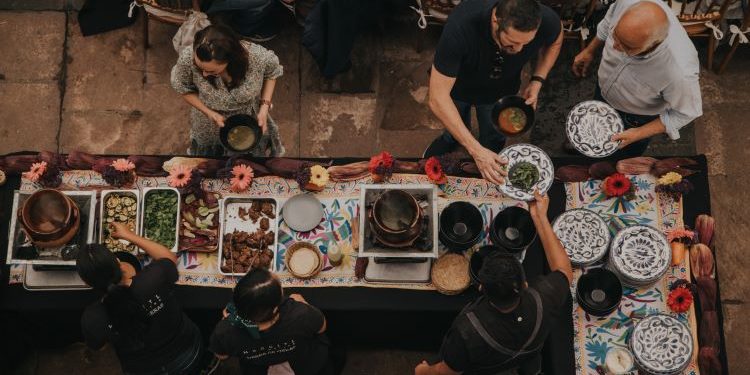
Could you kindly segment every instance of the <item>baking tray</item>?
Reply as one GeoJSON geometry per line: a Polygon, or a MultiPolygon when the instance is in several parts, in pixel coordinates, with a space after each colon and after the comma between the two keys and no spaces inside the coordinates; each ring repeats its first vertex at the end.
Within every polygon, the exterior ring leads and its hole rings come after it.
{"type": "MultiPolygon", "coordinates": [[[[187,212],[194,216],[195,216],[190,204],[186,203],[186,200],[192,196],[196,200],[202,199],[207,200],[209,195],[216,199],[216,207],[211,208],[211,210],[216,209],[216,215],[220,215],[220,205],[221,195],[215,192],[205,192],[204,196],[200,198],[193,194],[189,194],[183,195],[180,208],[181,219],[179,232],[180,234],[180,242],[178,245],[178,251],[184,251],[206,253],[213,253],[217,251],[219,244],[219,239],[217,238],[209,244],[197,245],[189,244],[191,237],[184,235],[186,227],[185,223],[189,223],[187,212]]],[[[216,231],[216,238],[220,233],[220,216],[216,220],[216,226],[210,231],[216,231]]]]}
{"type": "Polygon", "coordinates": [[[177,197],[177,210],[175,222],[175,242],[170,251],[174,253],[178,253],[179,243],[179,232],[181,224],[181,195],[178,189],[167,187],[148,187],[142,189],[142,197],[140,200],[140,214],[138,219],[140,231],[140,235],[147,238],[144,223],[146,214],[145,205],[149,192],[164,190],[173,191],[177,197]]]}
{"type": "Polygon", "coordinates": [[[368,257],[407,258],[438,258],[438,203],[437,192],[433,184],[367,184],[361,186],[359,206],[359,256],[368,257]],[[423,197],[427,207],[421,207],[428,221],[425,229],[430,232],[422,235],[427,241],[417,241],[417,245],[421,242],[424,247],[419,249],[419,245],[402,248],[390,248],[373,242],[371,238],[371,230],[367,218],[367,209],[371,206],[378,195],[387,190],[402,190],[414,195],[423,197]]]}
{"type": "Polygon", "coordinates": [[[244,221],[238,217],[237,213],[240,207],[250,208],[253,201],[266,201],[273,202],[274,206],[275,219],[269,218],[270,222],[269,230],[274,231],[274,243],[271,247],[274,258],[271,262],[269,269],[272,272],[276,272],[275,264],[278,253],[278,231],[280,204],[276,198],[260,197],[234,196],[227,196],[220,200],[220,222],[219,249],[217,266],[220,273],[227,276],[244,276],[244,273],[227,273],[220,269],[224,261],[223,254],[223,249],[224,235],[235,230],[244,231],[250,233],[254,232],[260,227],[260,219],[256,224],[249,220],[244,221]]]}
{"type": "MultiPolygon", "coordinates": [[[[104,244],[105,231],[105,227],[108,223],[106,222],[104,213],[106,209],[106,199],[109,194],[115,193],[132,195],[137,200],[135,205],[136,209],[134,227],[134,233],[139,233],[139,220],[138,220],[140,212],[140,191],[137,189],[123,189],[121,190],[102,190],[100,194],[99,207],[100,208],[99,215],[99,243],[104,244]]],[[[134,248],[131,252],[135,255],[140,251],[135,245],[134,248]]],[[[129,245],[129,242],[121,239],[119,241],[129,245]]]]}
{"type": "MultiPolygon", "coordinates": [[[[36,248],[40,255],[37,259],[21,259],[17,257],[17,252],[27,241],[27,237],[20,223],[17,222],[17,213],[24,201],[34,193],[30,192],[15,191],[13,201],[10,226],[8,236],[7,259],[7,264],[63,265],[75,266],[75,259],[71,260],[63,260],[60,253],[67,245],[62,247],[51,249],[42,249],[36,248]]],[[[76,235],[69,243],[81,247],[94,241],[94,236],[96,217],[96,191],[60,191],[64,194],[72,198],[74,202],[78,205],[80,214],[80,227],[79,231],[76,235]]]]}
{"type": "Polygon", "coordinates": [[[24,289],[31,291],[51,291],[74,290],[87,290],[91,289],[79,276],[76,270],[36,270],[33,265],[26,265],[25,270],[23,284],[24,289]]]}

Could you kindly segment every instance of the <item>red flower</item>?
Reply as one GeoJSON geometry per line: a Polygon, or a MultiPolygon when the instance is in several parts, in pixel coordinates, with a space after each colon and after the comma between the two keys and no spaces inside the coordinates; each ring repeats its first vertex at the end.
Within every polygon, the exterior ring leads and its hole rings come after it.
{"type": "Polygon", "coordinates": [[[673,312],[680,313],[686,312],[690,307],[693,302],[693,298],[692,294],[688,288],[682,287],[678,287],[671,291],[668,296],[667,303],[668,306],[673,312]]]}
{"type": "Polygon", "coordinates": [[[444,172],[441,164],[438,158],[433,156],[428,159],[425,164],[425,171],[428,178],[434,183],[439,185],[447,182],[447,177],[444,172]]]}
{"type": "Polygon", "coordinates": [[[388,151],[384,151],[379,154],[372,157],[369,162],[369,173],[376,175],[382,175],[386,176],[392,174],[393,163],[394,161],[392,156],[388,151]]]}
{"type": "Polygon", "coordinates": [[[623,196],[627,194],[631,188],[631,180],[624,175],[620,173],[615,173],[604,179],[603,185],[603,189],[605,193],[608,197],[618,197],[623,196]]]}

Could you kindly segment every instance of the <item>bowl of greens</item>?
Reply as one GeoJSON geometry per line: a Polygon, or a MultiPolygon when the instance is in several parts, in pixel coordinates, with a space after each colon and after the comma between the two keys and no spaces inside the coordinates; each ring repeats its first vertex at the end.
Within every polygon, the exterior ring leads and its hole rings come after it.
{"type": "Polygon", "coordinates": [[[180,213],[180,194],[177,189],[162,187],[145,188],[143,192],[140,227],[142,236],[161,244],[168,248],[173,252],[178,252],[180,213]]]}
{"type": "Polygon", "coordinates": [[[530,144],[519,143],[506,147],[500,152],[500,156],[507,161],[505,168],[507,175],[504,182],[496,187],[509,198],[522,201],[529,201],[534,199],[534,191],[536,190],[543,194],[547,192],[553,183],[554,177],[554,167],[550,157],[542,150],[538,147],[530,144]]]}

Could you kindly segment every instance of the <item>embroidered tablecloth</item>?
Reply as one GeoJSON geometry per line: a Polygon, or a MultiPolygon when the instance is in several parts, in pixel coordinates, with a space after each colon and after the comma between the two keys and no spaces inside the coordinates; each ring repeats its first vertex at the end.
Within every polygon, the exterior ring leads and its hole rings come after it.
{"type": "MultiPolygon", "coordinates": [[[[627,347],[628,339],[634,325],[638,320],[646,316],[658,313],[670,314],[688,325],[693,333],[697,332],[695,321],[690,319],[689,313],[676,314],[671,312],[666,304],[669,286],[678,279],[689,279],[688,269],[684,266],[680,267],[673,266],[664,278],[650,288],[640,289],[624,288],[622,301],[618,309],[607,317],[601,318],[590,316],[581,309],[573,298],[573,317],[575,336],[574,348],[575,352],[577,374],[598,375],[597,368],[603,366],[607,351],[614,346],[627,347]]],[[[630,201],[623,198],[607,198],[602,192],[600,180],[590,180],[586,182],[566,184],[566,209],[586,208],[598,213],[609,223],[613,231],[617,226],[640,224],[649,225],[663,231],[669,229],[683,226],[682,209],[681,202],[655,192],[655,178],[648,175],[630,176],[637,187],[636,198],[630,201]]],[[[577,281],[583,272],[576,268],[571,288],[574,296],[577,281]]],[[[699,373],[697,365],[694,360],[684,374],[695,375],[699,373]]]]}
{"type": "MultiPolygon", "coordinates": [[[[360,188],[363,184],[373,183],[368,177],[353,181],[329,183],[325,190],[315,194],[324,206],[325,217],[321,224],[310,232],[302,233],[293,231],[281,220],[279,224],[278,249],[274,262],[274,266],[285,287],[345,287],[362,286],[366,287],[435,290],[431,284],[401,284],[371,283],[356,278],[354,271],[357,255],[353,245],[352,223],[358,220],[360,188]],[[313,278],[305,280],[298,279],[287,272],[284,262],[284,251],[296,241],[308,241],[317,245],[323,254],[325,264],[321,273],[313,278]],[[337,246],[345,256],[341,265],[333,267],[328,260],[326,253],[333,246],[337,246]]],[[[438,211],[454,200],[470,201],[477,206],[484,217],[485,227],[482,237],[484,243],[489,243],[487,230],[493,216],[505,207],[512,205],[526,207],[526,203],[512,200],[504,196],[495,186],[481,179],[450,177],[447,183],[442,186],[438,201],[438,211]]],[[[178,258],[179,279],[177,284],[210,287],[234,287],[237,278],[224,276],[218,272],[218,253],[203,253],[181,252],[178,258]]],[[[301,192],[295,181],[278,177],[260,177],[255,179],[250,189],[241,195],[260,197],[276,197],[282,203],[290,197],[301,192]]],[[[110,189],[98,173],[91,171],[69,171],[64,173],[62,190],[110,189]]],[[[430,184],[425,175],[395,174],[388,182],[395,184],[430,184]]],[[[225,194],[230,193],[227,180],[206,179],[203,184],[205,190],[225,194]]],[[[139,177],[136,182],[137,188],[167,186],[166,178],[149,178],[139,177]]],[[[12,266],[10,283],[23,283],[25,266],[12,266]]],[[[33,191],[40,187],[24,179],[20,190],[33,191]]],[[[441,253],[445,250],[440,246],[441,253]]]]}

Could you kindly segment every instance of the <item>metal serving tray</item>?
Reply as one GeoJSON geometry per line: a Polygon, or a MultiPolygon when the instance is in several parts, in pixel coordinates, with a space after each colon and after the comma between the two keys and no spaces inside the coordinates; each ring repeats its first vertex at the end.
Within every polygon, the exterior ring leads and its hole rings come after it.
{"type": "Polygon", "coordinates": [[[221,270],[222,263],[224,262],[223,254],[224,234],[233,232],[235,229],[250,233],[254,232],[260,227],[260,219],[257,224],[250,220],[244,221],[238,218],[236,212],[241,207],[249,208],[254,201],[270,201],[274,203],[275,219],[270,219],[270,225],[269,230],[274,231],[274,243],[271,247],[274,258],[271,262],[269,270],[276,273],[275,265],[278,254],[278,231],[280,204],[276,198],[264,197],[227,196],[220,200],[220,218],[219,247],[217,267],[219,272],[223,275],[230,276],[244,276],[244,273],[228,273],[221,270]]]}
{"type": "Polygon", "coordinates": [[[359,256],[368,257],[403,258],[438,258],[438,203],[437,192],[434,185],[430,184],[366,184],[361,187],[359,206],[359,256]],[[426,227],[429,232],[423,235],[432,241],[426,244],[427,248],[415,246],[400,248],[391,248],[375,243],[371,239],[371,230],[367,218],[367,208],[372,205],[376,196],[387,190],[402,190],[414,195],[426,197],[427,206],[422,208],[428,222],[426,227]]]}
{"type": "Polygon", "coordinates": [[[67,245],[52,249],[41,249],[31,245],[21,224],[17,222],[17,213],[23,202],[34,192],[15,191],[11,215],[11,221],[8,235],[7,264],[20,264],[53,265],[58,266],[62,265],[75,266],[75,259],[69,260],[63,260],[61,254],[62,250],[69,246],[76,246],[81,247],[94,241],[94,234],[96,218],[96,191],[60,191],[64,194],[72,198],[79,208],[80,214],[80,228],[77,234],[67,245]],[[22,247],[26,247],[30,250],[34,249],[40,253],[36,259],[22,259],[18,257],[18,252],[22,247]]]}
{"type": "MultiPolygon", "coordinates": [[[[134,233],[139,233],[140,198],[140,191],[137,189],[124,189],[120,190],[102,190],[100,196],[99,204],[100,208],[99,215],[99,242],[104,245],[104,237],[105,227],[108,223],[106,222],[104,213],[107,208],[106,205],[106,199],[109,194],[115,193],[132,195],[136,200],[135,227],[134,233]]],[[[137,247],[131,252],[135,255],[138,254],[139,250],[137,247]]],[[[129,245],[129,242],[121,239],[120,241],[129,245]]]]}
{"type": "Polygon", "coordinates": [[[25,276],[23,282],[23,287],[29,291],[51,291],[74,290],[87,290],[91,288],[82,281],[76,270],[36,270],[33,265],[25,265],[25,276]]]}
{"type": "Polygon", "coordinates": [[[175,244],[170,250],[171,252],[176,253],[178,252],[180,236],[179,238],[181,222],[181,205],[182,199],[179,190],[169,187],[148,187],[142,189],[142,193],[140,201],[140,213],[138,219],[139,232],[141,236],[146,237],[146,232],[144,224],[146,215],[145,204],[149,193],[154,191],[165,190],[173,191],[177,197],[177,211],[175,225],[175,244]]]}

